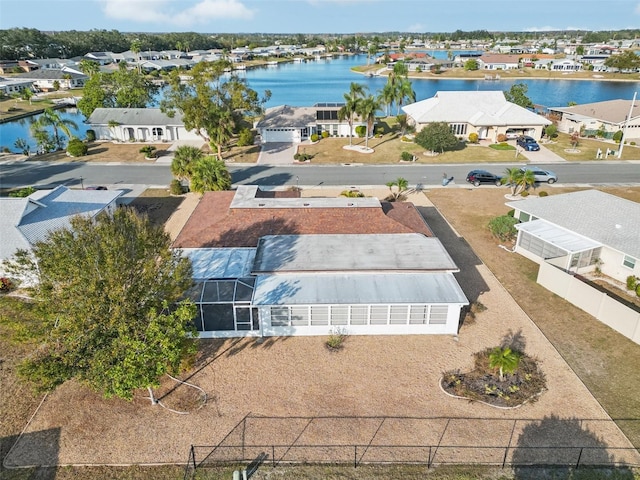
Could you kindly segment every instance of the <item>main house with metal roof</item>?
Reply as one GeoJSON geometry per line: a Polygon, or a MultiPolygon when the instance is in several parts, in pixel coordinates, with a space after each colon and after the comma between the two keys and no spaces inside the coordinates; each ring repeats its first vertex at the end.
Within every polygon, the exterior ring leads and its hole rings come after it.
{"type": "Polygon", "coordinates": [[[0,274],[3,269],[2,263],[9,259],[19,250],[30,250],[32,246],[39,241],[45,240],[50,232],[63,228],[68,228],[73,217],[77,215],[81,215],[93,218],[103,212],[112,213],[116,207],[116,200],[124,193],[119,190],[73,190],[63,186],[59,186],[52,190],[39,190],[24,198],[0,197],[0,236],[2,240],[0,244],[0,274]]]}
{"type": "Polygon", "coordinates": [[[517,252],[538,263],[548,262],[567,271],[578,273],[593,271],[597,265],[604,274],[624,283],[629,275],[640,277],[640,204],[596,190],[586,190],[569,193],[527,199],[506,203],[510,207],[515,209],[514,216],[522,222],[516,225],[518,232],[516,247],[517,252]]]}
{"type": "Polygon", "coordinates": [[[169,116],[158,108],[96,108],[89,117],[87,122],[95,132],[97,140],[134,141],[149,141],[172,142],[179,140],[203,140],[194,130],[186,130],[180,112],[175,112],[174,116],[169,116]]]}
{"type": "Polygon", "coordinates": [[[263,191],[256,186],[240,186],[236,192],[207,192],[172,245],[192,260],[195,286],[188,294],[199,307],[195,322],[201,338],[255,336],[326,335],[336,329],[348,334],[457,334],[462,309],[468,301],[453,274],[459,270],[440,241],[435,237],[413,204],[381,202],[376,198],[301,198],[298,192],[263,191]]]}
{"type": "Polygon", "coordinates": [[[496,142],[499,134],[506,134],[507,130],[513,130],[537,139],[541,138],[543,128],[553,122],[525,108],[507,101],[502,91],[438,91],[433,97],[404,106],[402,109],[407,115],[409,122],[419,131],[429,123],[438,122],[445,122],[449,124],[452,131],[456,136],[468,139],[471,133],[477,133],[479,138],[496,142]]]}

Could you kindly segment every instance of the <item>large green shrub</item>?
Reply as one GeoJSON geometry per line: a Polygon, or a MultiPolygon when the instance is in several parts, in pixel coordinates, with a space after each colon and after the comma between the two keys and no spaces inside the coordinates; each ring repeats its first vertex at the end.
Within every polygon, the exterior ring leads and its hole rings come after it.
{"type": "Polygon", "coordinates": [[[26,197],[37,191],[34,187],[28,186],[30,187],[25,187],[20,189],[20,190],[9,193],[9,197],[23,198],[26,197]]]}
{"type": "Polygon", "coordinates": [[[548,192],[544,191],[540,191],[538,195],[540,197],[544,197],[548,196],[548,192]]]}
{"type": "Polygon", "coordinates": [[[508,241],[512,240],[516,237],[517,233],[515,226],[518,222],[518,220],[511,216],[507,215],[504,215],[493,218],[488,225],[489,229],[493,236],[502,241],[508,241]]]}
{"type": "Polygon", "coordinates": [[[312,142],[316,143],[319,139],[319,138],[318,134],[314,133],[310,136],[311,143],[312,142]]]}
{"type": "Polygon", "coordinates": [[[79,157],[84,156],[88,153],[88,148],[86,144],[77,138],[72,138],[68,143],[67,148],[67,152],[70,156],[75,157],[79,157]]]}
{"type": "Polygon", "coordinates": [[[95,141],[96,137],[95,131],[91,129],[88,129],[86,133],[86,141],[91,142],[95,141]]]}
{"type": "Polygon", "coordinates": [[[356,126],[355,131],[358,137],[362,138],[363,137],[366,135],[366,126],[362,125],[358,125],[360,126],[356,126]]]}
{"type": "Polygon", "coordinates": [[[245,128],[240,131],[238,138],[237,145],[241,147],[253,145],[254,140],[254,136],[253,132],[249,129],[245,128]]]}
{"type": "Polygon", "coordinates": [[[329,132],[325,130],[325,131],[320,132],[323,139],[328,138],[330,136],[329,132]]]}
{"type": "Polygon", "coordinates": [[[156,151],[156,147],[151,145],[146,145],[141,148],[140,148],[139,152],[144,154],[146,158],[152,158],[156,156],[155,151],[156,151]]]}
{"type": "Polygon", "coordinates": [[[638,278],[633,275],[631,275],[627,277],[626,281],[626,285],[628,290],[635,290],[638,284],[638,278]]]}
{"type": "Polygon", "coordinates": [[[401,160],[404,161],[413,161],[414,159],[414,155],[410,152],[406,151],[402,151],[404,152],[401,152],[401,160]]]}
{"type": "Polygon", "coordinates": [[[170,194],[173,195],[182,195],[184,192],[184,188],[180,180],[176,179],[173,179],[170,184],[170,194]]]}

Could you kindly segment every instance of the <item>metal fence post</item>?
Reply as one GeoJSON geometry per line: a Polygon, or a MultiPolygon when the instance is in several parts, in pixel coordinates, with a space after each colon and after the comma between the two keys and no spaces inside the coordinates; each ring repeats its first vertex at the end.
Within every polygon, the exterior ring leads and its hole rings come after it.
{"type": "Polygon", "coordinates": [[[276,467],[275,458],[275,447],[276,446],[272,445],[272,465],[274,469],[276,467]]]}
{"type": "Polygon", "coordinates": [[[354,445],[354,468],[357,468],[357,445],[354,445]]]}
{"type": "Polygon", "coordinates": [[[191,445],[191,456],[193,460],[193,465],[194,471],[195,471],[197,467],[196,466],[195,450],[193,445],[191,445]]]}
{"type": "Polygon", "coordinates": [[[430,469],[431,465],[431,463],[432,447],[430,444],[429,449],[429,453],[427,465],[428,469],[430,469]]]}

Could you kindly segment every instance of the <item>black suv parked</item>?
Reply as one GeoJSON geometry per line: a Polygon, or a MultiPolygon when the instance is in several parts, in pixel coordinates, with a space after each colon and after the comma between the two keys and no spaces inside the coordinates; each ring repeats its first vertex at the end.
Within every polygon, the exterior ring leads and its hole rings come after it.
{"type": "Polygon", "coordinates": [[[499,186],[502,184],[501,177],[484,170],[471,170],[466,177],[466,181],[473,184],[474,186],[478,186],[484,183],[491,183],[499,186]]]}

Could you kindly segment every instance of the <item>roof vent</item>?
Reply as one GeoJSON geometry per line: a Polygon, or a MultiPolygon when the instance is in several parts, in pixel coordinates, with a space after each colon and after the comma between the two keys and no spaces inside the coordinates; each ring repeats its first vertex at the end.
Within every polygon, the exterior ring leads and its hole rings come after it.
{"type": "Polygon", "coordinates": [[[310,203],[303,203],[303,206],[310,206],[310,203]]]}
{"type": "Polygon", "coordinates": [[[265,203],[259,203],[258,206],[262,207],[266,205],[265,203]]]}
{"type": "Polygon", "coordinates": [[[619,224],[616,224],[615,227],[616,229],[620,229],[623,227],[619,224]]]}

